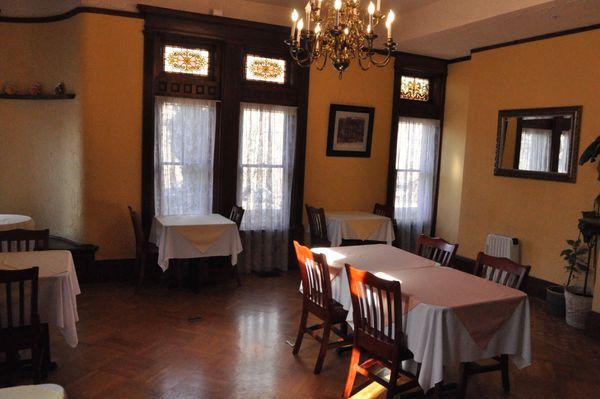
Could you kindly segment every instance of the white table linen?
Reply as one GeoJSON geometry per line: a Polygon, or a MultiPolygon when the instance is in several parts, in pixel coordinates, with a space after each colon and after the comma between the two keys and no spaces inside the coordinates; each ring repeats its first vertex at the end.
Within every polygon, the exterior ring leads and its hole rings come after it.
{"type": "MultiPolygon", "coordinates": [[[[38,300],[38,310],[41,322],[47,322],[52,326],[58,328],[68,345],[75,348],[78,344],[76,324],[79,319],[78,315],[76,297],[81,293],[71,253],[63,250],[46,251],[10,252],[0,253],[0,269],[7,270],[19,270],[36,266],[39,267],[38,300]]],[[[0,301],[5,300],[4,287],[0,287],[0,301]]]]}
{"type": "Polygon", "coordinates": [[[52,384],[41,384],[37,385],[26,385],[4,388],[0,389],[0,399],[66,399],[67,397],[65,390],[60,385],[52,384]]]}
{"type": "MultiPolygon", "coordinates": [[[[416,371],[416,362],[420,364],[419,384],[425,390],[433,388],[437,383],[448,379],[458,368],[460,363],[485,359],[502,354],[509,354],[517,367],[522,368],[531,364],[530,321],[528,297],[525,297],[512,314],[495,333],[485,348],[481,348],[474,340],[452,308],[424,303],[420,303],[403,316],[403,328],[407,338],[406,346],[414,353],[414,361],[407,362],[403,367],[416,371]]],[[[403,271],[419,273],[418,268],[437,267],[431,264],[421,263],[410,257],[397,256],[395,268],[393,264],[393,251],[384,249],[385,245],[373,245],[371,246],[354,246],[330,248],[314,248],[313,252],[325,254],[330,266],[332,295],[333,299],[337,301],[348,311],[347,322],[352,326],[353,315],[351,297],[346,271],[343,267],[344,263],[348,263],[359,269],[367,270],[384,278],[402,280],[401,275],[403,271]]]]}
{"type": "Polygon", "coordinates": [[[355,240],[361,240],[380,241],[391,245],[395,238],[391,219],[387,217],[365,212],[326,212],[326,218],[328,238],[332,247],[336,247],[342,244],[342,239],[355,240]],[[364,236],[353,227],[353,223],[362,223],[368,223],[379,222],[377,227],[372,230],[367,236],[364,236]]]}
{"type": "Polygon", "coordinates": [[[25,215],[9,214],[0,214],[0,231],[6,231],[16,229],[34,229],[35,225],[33,219],[30,217],[25,215]]]}
{"type": "Polygon", "coordinates": [[[237,256],[243,250],[237,225],[232,221],[218,214],[208,215],[186,215],[156,216],[153,221],[150,236],[150,241],[156,244],[159,250],[158,261],[159,266],[165,271],[169,268],[169,259],[183,259],[220,256],[230,256],[232,265],[237,265],[237,256]],[[208,236],[210,240],[203,242],[201,246],[194,240],[194,236],[205,240],[208,236]]]}

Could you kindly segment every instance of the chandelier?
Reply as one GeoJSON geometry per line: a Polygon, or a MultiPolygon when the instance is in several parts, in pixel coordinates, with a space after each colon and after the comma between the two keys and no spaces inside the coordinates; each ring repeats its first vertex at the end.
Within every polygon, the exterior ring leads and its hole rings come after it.
{"type": "Polygon", "coordinates": [[[382,67],[387,65],[396,46],[392,38],[392,24],[395,18],[395,13],[391,9],[386,17],[381,11],[381,0],[377,0],[377,6],[372,1],[368,3],[366,16],[360,11],[360,0],[309,0],[305,9],[305,18],[299,18],[298,12],[294,9],[291,16],[292,22],[290,38],[286,41],[292,58],[297,64],[303,67],[307,67],[314,64],[318,70],[323,70],[329,59],[339,74],[339,78],[355,59],[362,70],[367,70],[372,66],[382,67]],[[378,36],[375,32],[378,25],[384,21],[387,29],[387,39],[383,44],[383,49],[378,50],[373,47],[374,43],[378,36]]]}

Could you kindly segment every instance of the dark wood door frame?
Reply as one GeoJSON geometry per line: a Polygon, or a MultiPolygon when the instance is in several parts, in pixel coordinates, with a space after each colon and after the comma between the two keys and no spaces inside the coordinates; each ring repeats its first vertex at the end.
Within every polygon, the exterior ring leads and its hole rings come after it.
{"type": "Polygon", "coordinates": [[[395,76],[394,81],[392,120],[388,166],[387,201],[388,206],[394,206],[396,172],[395,168],[399,117],[409,117],[440,120],[440,131],[436,160],[436,180],[434,186],[432,221],[432,229],[431,234],[435,235],[438,201],[440,167],[443,130],[446,79],[447,73],[447,62],[441,59],[405,53],[398,53],[395,57],[394,72],[395,76]],[[401,78],[403,75],[414,76],[429,79],[430,83],[430,97],[428,102],[400,99],[401,78]]]}

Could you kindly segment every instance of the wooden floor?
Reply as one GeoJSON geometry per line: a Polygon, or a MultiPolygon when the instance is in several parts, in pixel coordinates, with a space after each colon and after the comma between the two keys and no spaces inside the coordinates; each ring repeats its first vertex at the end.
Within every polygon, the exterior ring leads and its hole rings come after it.
{"type": "MultiPolygon", "coordinates": [[[[72,349],[66,345],[56,330],[52,332],[53,357],[60,367],[49,375],[48,381],[64,385],[70,399],[89,398],[173,398],[340,398],[350,355],[329,353],[321,375],[315,376],[312,372],[317,353],[317,342],[307,337],[298,356],[294,357],[285,341],[295,337],[301,303],[296,274],[281,277],[263,278],[252,276],[243,276],[243,286],[238,289],[232,281],[206,287],[198,294],[185,290],[149,289],[136,296],[132,287],[124,284],[109,284],[85,286],[79,300],[79,347],[72,349]],[[202,320],[190,323],[187,318],[200,315],[202,320]]],[[[499,374],[481,375],[473,377],[467,396],[473,398],[600,398],[600,345],[580,332],[565,325],[564,321],[545,314],[542,301],[532,299],[533,366],[518,371],[511,363],[512,392],[508,396],[502,393],[499,374]]]]}

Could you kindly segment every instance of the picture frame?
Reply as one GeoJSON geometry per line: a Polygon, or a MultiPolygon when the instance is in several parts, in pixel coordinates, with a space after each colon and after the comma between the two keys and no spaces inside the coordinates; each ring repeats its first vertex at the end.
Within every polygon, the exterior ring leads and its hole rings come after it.
{"type": "Polygon", "coordinates": [[[336,104],[331,104],[330,107],[326,156],[359,157],[370,158],[374,116],[375,109],[371,107],[355,106],[336,104]]]}

